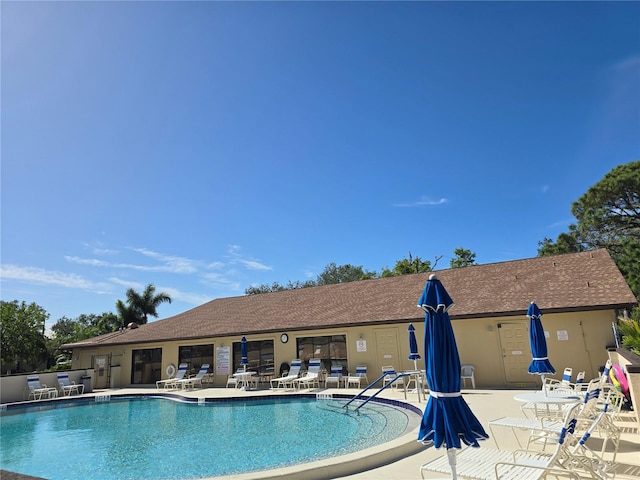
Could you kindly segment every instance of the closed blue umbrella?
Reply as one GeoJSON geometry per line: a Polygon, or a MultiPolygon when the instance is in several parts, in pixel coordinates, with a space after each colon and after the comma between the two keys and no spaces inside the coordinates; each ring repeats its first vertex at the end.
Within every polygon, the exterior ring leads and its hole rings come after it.
{"type": "Polygon", "coordinates": [[[422,359],[418,351],[418,347],[416,338],[415,333],[415,329],[413,325],[409,324],[408,330],[409,336],[409,341],[410,353],[408,359],[414,361],[414,369],[417,370],[417,360],[422,359]]]}
{"type": "Polygon", "coordinates": [[[548,353],[546,340],[543,328],[541,322],[542,313],[535,303],[532,301],[528,308],[527,315],[529,319],[529,333],[532,356],[532,361],[528,369],[529,374],[536,374],[541,376],[543,390],[546,394],[545,383],[545,374],[554,374],[555,370],[548,358],[548,353]]]}
{"type": "Polygon", "coordinates": [[[246,371],[246,368],[248,364],[247,345],[247,341],[245,336],[244,335],[241,339],[241,359],[240,364],[244,366],[244,370],[246,371]]]}
{"type": "Polygon", "coordinates": [[[429,446],[439,448],[444,444],[447,450],[452,471],[452,478],[457,479],[455,467],[455,449],[461,449],[461,442],[479,448],[478,440],[489,437],[461,395],[461,366],[457,347],[448,311],[453,305],[453,301],[440,281],[432,274],[427,282],[418,306],[425,311],[425,340],[424,345],[427,381],[430,388],[430,396],[425,409],[419,432],[418,440],[429,446]]]}

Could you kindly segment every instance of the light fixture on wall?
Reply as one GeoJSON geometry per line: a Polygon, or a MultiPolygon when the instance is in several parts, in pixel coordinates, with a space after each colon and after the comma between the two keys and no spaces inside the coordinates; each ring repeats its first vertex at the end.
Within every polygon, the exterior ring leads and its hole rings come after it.
{"type": "Polygon", "coordinates": [[[487,327],[487,331],[489,332],[493,332],[493,325],[488,325],[487,327]]]}
{"type": "Polygon", "coordinates": [[[359,338],[360,340],[364,340],[364,334],[362,333],[360,333],[359,338]]]}

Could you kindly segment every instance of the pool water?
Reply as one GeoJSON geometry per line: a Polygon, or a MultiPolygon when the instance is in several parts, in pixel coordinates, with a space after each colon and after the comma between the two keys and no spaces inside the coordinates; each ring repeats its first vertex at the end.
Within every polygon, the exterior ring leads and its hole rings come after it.
{"type": "Polygon", "coordinates": [[[32,409],[18,414],[3,414],[1,421],[0,469],[54,480],[93,479],[186,479],[226,475],[289,466],[350,453],[387,442],[405,433],[409,427],[411,413],[387,405],[370,402],[360,409],[361,414],[345,414],[344,401],[301,398],[251,401],[211,402],[201,405],[158,398],[132,399],[125,400],[113,399],[109,402],[89,403],[67,408],[32,409]]]}

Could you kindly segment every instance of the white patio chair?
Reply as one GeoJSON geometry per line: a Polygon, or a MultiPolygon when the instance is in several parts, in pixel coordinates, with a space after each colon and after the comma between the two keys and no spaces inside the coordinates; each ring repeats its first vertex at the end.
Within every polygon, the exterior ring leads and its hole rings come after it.
{"type": "Polygon", "coordinates": [[[367,370],[366,365],[358,365],[354,374],[349,373],[345,379],[343,379],[346,388],[361,388],[362,379],[364,380],[368,386],[368,379],[366,374],[367,370]]]}
{"type": "Polygon", "coordinates": [[[84,391],[84,384],[77,384],[74,382],[70,381],[68,373],[57,373],[57,379],[60,390],[64,396],[70,396],[73,394],[82,394],[84,391]]]}
{"type": "Polygon", "coordinates": [[[43,398],[48,398],[57,397],[58,393],[57,388],[49,387],[45,384],[41,384],[40,380],[38,375],[27,376],[27,384],[29,389],[29,393],[28,400],[40,400],[43,398]]]}
{"type": "Polygon", "coordinates": [[[475,389],[475,379],[474,372],[475,368],[474,365],[466,364],[461,366],[461,387],[464,388],[466,380],[470,380],[472,388],[475,389]]]}
{"type": "Polygon", "coordinates": [[[314,358],[309,360],[307,372],[303,376],[292,379],[292,385],[298,389],[303,388],[312,388],[315,384],[319,389],[319,376],[321,365],[321,359],[317,358],[317,359],[314,358]]]}
{"type": "MultiPolygon", "coordinates": [[[[229,388],[231,386],[234,388],[240,388],[242,384],[241,380],[233,374],[229,374],[227,380],[225,388],[229,388]]],[[[237,368],[236,373],[245,371],[243,370],[245,369],[238,369],[237,368]]]]}
{"type": "Polygon", "coordinates": [[[369,382],[367,375],[367,366],[365,365],[357,365],[356,368],[355,376],[360,378],[362,381],[363,379],[367,386],[369,382]]]}
{"type": "Polygon", "coordinates": [[[329,386],[335,384],[336,388],[340,388],[341,382],[343,382],[343,374],[342,376],[343,366],[332,366],[329,374],[325,378],[325,388],[329,388],[329,386]]]}
{"type": "Polygon", "coordinates": [[[199,371],[194,377],[188,378],[184,378],[176,381],[175,383],[180,389],[184,389],[186,390],[195,388],[198,386],[202,389],[202,380],[209,370],[210,364],[202,364],[199,371]]]}
{"type": "Polygon", "coordinates": [[[302,363],[300,359],[294,359],[291,363],[291,367],[286,375],[281,377],[275,378],[271,380],[271,388],[282,388],[293,387],[293,380],[298,378],[300,371],[302,363]]]}
{"type": "Polygon", "coordinates": [[[391,383],[391,387],[389,388],[404,389],[406,393],[406,377],[398,377],[395,367],[391,366],[382,366],[381,368],[384,375],[383,382],[383,387],[391,383]]]}
{"type": "Polygon", "coordinates": [[[565,368],[561,379],[545,378],[545,385],[543,385],[543,389],[546,389],[547,391],[560,390],[573,390],[571,381],[572,377],[572,368],[570,367],[565,368]]]}
{"type": "Polygon", "coordinates": [[[158,390],[163,389],[168,389],[177,388],[178,384],[177,382],[185,377],[188,367],[188,363],[180,363],[175,377],[156,381],[156,387],[158,390]]]}

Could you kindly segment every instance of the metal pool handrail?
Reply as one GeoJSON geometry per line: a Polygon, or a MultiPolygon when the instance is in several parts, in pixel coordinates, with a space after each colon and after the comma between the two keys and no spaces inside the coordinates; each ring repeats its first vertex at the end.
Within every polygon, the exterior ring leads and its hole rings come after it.
{"type": "MultiPolygon", "coordinates": [[[[369,397],[362,403],[357,406],[354,411],[358,412],[357,411],[363,406],[378,395],[380,393],[386,389],[392,386],[394,382],[401,378],[410,376],[410,373],[399,373],[388,383],[382,387],[377,390],[373,395],[369,397]]],[[[367,386],[364,390],[357,394],[342,407],[348,409],[348,405],[354,401],[362,397],[363,394],[377,383],[386,377],[389,373],[383,373],[380,377],[367,386]]],[[[406,397],[406,384],[405,386],[405,399],[406,397]]]]}

